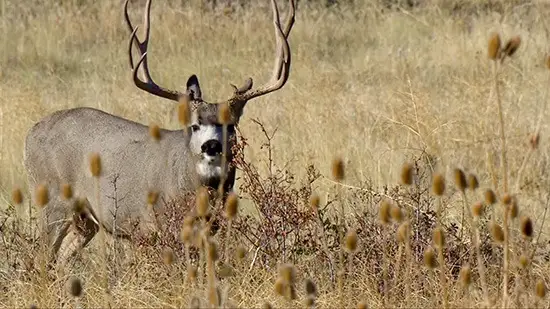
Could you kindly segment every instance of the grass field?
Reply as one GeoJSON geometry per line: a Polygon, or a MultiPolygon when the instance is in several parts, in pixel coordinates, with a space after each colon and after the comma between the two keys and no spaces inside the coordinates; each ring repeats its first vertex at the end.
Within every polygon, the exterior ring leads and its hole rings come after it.
{"type": "MultiPolygon", "coordinates": [[[[549,230],[544,222],[550,194],[547,97],[550,82],[548,5],[534,1],[510,1],[508,5],[491,1],[424,1],[432,5],[388,8],[376,1],[356,0],[328,7],[315,2],[300,2],[290,41],[292,56],[290,79],[281,90],[248,103],[239,128],[250,145],[245,149],[246,160],[275,191],[273,203],[263,203],[254,193],[249,174],[242,172],[236,186],[245,214],[261,208],[257,223],[269,212],[263,206],[278,207],[276,226],[237,222],[233,240],[220,239],[219,247],[242,245],[250,254],[233,262],[234,275],[222,279],[223,267],[216,263],[217,284],[226,306],[258,307],[268,303],[275,307],[306,307],[304,283],[310,277],[318,289],[315,304],[321,308],[356,307],[362,302],[369,307],[443,307],[446,293],[450,307],[483,307],[488,298],[492,306],[502,306],[503,286],[507,286],[507,307],[549,307],[549,300],[537,296],[550,281],[549,230]],[[481,283],[475,245],[466,235],[460,237],[462,206],[484,201],[482,191],[491,188],[504,200],[501,152],[507,155],[509,191],[519,208],[519,216],[511,221],[503,245],[493,241],[495,230],[492,221],[505,227],[503,207],[487,207],[485,216],[479,219],[486,283],[481,283]],[[434,212],[440,200],[432,192],[432,175],[438,173],[447,178],[441,225],[446,234],[445,267],[425,268],[423,256],[428,247],[440,252],[430,238],[438,221],[434,212]],[[492,33],[499,33],[503,44],[516,35],[522,39],[518,51],[502,63],[496,78],[501,99],[507,147],[502,148],[493,62],[488,57],[488,41],[492,33]],[[292,173],[288,187],[270,183],[264,134],[253,120],[261,122],[268,133],[275,132],[271,145],[274,167],[292,173]],[[276,244],[269,245],[275,254],[259,253],[244,233],[279,235],[284,228],[289,251],[279,252],[276,244]],[[360,249],[340,264],[337,231],[356,230],[360,249]],[[403,221],[380,224],[379,209],[387,197],[409,214],[403,221]],[[478,177],[480,188],[462,193],[454,184],[455,167],[478,177]],[[399,185],[403,165],[407,162],[414,164],[414,181],[411,186],[399,185]],[[308,202],[315,194],[321,198],[322,223],[309,214],[308,202]],[[298,298],[293,300],[277,295],[276,287],[295,282],[298,298]],[[345,179],[335,182],[330,166],[336,157],[344,160],[345,179]],[[340,204],[346,208],[346,226],[325,220],[340,204]],[[331,259],[343,273],[342,287],[333,287],[328,266],[331,259]],[[278,280],[277,266],[292,262],[297,277],[278,280]],[[470,263],[472,284],[464,290],[460,268],[470,263]],[[524,238],[526,217],[533,219],[534,237],[524,238]],[[411,242],[395,240],[409,226],[411,242]],[[320,172],[311,184],[306,181],[311,175],[310,163],[320,172]],[[538,147],[533,148],[529,141],[539,132],[538,147]],[[506,246],[510,253],[508,263],[503,262],[506,246]],[[320,230],[326,231],[328,238],[322,241],[320,230]],[[518,261],[528,258],[526,266],[518,261]]],[[[14,214],[11,191],[19,186],[27,196],[26,174],[22,164],[25,134],[34,123],[55,110],[80,106],[93,107],[146,124],[157,122],[168,128],[178,128],[175,105],[139,90],[133,84],[127,58],[128,33],[123,20],[121,1],[30,1],[0,0],[0,203],[4,211],[0,222],[14,214]]],[[[270,77],[274,42],[268,0],[240,6],[201,7],[200,2],[158,1],[153,3],[149,66],[157,83],[182,90],[189,75],[197,73],[206,101],[222,101],[233,94],[229,83],[239,84],[250,75],[258,85],[270,77]]],[[[30,262],[37,249],[36,242],[4,223],[1,230],[5,255],[0,272],[0,307],[80,305],[87,307],[101,306],[105,294],[100,281],[101,269],[95,259],[96,243],[83,251],[79,266],[48,279],[30,262]],[[67,293],[66,284],[72,274],[84,281],[84,296],[75,300],[67,293]]],[[[210,288],[185,282],[185,259],[164,265],[160,247],[125,244],[126,250],[109,253],[109,288],[112,307],[188,307],[195,296],[207,307],[210,288]]],[[[132,1],[132,19],[138,21],[145,1],[132,1]]],[[[279,0],[282,13],[287,5],[279,0]]]]}

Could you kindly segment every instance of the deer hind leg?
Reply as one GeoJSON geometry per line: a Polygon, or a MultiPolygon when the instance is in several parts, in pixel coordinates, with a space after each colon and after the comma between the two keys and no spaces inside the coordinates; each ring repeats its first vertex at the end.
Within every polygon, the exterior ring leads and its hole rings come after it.
{"type": "Polygon", "coordinates": [[[67,228],[63,238],[62,238],[58,249],[57,262],[62,265],[65,265],[75,254],[86,246],[93,238],[97,233],[99,229],[95,219],[89,212],[82,212],[78,213],[74,213],[73,216],[72,221],[67,228]]]}

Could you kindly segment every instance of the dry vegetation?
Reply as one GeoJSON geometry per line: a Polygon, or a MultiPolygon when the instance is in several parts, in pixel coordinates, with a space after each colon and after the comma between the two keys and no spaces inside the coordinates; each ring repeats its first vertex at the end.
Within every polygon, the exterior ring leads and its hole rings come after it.
{"type": "MultiPolygon", "coordinates": [[[[161,236],[131,241],[107,239],[107,256],[99,255],[98,238],[78,256],[72,269],[47,270],[42,261],[42,244],[36,236],[38,222],[28,219],[27,212],[36,213],[44,200],[29,201],[22,159],[24,138],[31,125],[50,112],[68,107],[91,106],[144,123],[162,123],[164,127],[178,128],[175,106],[136,89],[131,80],[126,55],[127,37],[120,1],[30,1],[0,0],[0,180],[2,212],[0,219],[0,307],[104,306],[121,307],[258,307],[268,304],[274,307],[420,307],[549,306],[545,288],[550,282],[549,245],[546,211],[550,197],[550,180],[547,173],[549,135],[547,103],[550,78],[548,16],[550,8],[534,1],[510,1],[506,4],[489,1],[401,1],[423,5],[389,8],[390,1],[345,1],[329,6],[312,1],[299,2],[295,28],[290,38],[293,62],[289,81],[282,90],[251,102],[239,125],[242,138],[236,159],[239,169],[236,193],[240,196],[219,220],[218,232],[211,236],[203,220],[184,219],[195,205],[203,214],[218,210],[189,194],[169,203],[161,236]],[[521,39],[515,53],[504,47],[517,36],[521,39]],[[502,51],[497,48],[495,33],[500,35],[502,51]]],[[[207,101],[230,97],[230,85],[251,76],[260,83],[272,64],[272,37],[267,0],[244,6],[222,4],[215,8],[195,2],[159,1],[152,8],[153,25],[149,59],[156,80],[168,86],[182,84],[192,72],[199,76],[207,101]]],[[[143,5],[135,5],[131,13],[140,14],[143,5]]]]}

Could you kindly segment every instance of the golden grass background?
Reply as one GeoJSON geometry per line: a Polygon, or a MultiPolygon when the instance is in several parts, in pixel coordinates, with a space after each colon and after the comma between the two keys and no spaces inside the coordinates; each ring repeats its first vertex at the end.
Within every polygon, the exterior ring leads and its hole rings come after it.
{"type": "MultiPolygon", "coordinates": [[[[264,168],[265,158],[261,149],[264,135],[250,119],[258,119],[270,130],[278,129],[273,142],[275,166],[286,167],[303,178],[307,163],[314,163],[327,178],[332,158],[342,157],[346,165],[346,185],[360,187],[367,183],[379,188],[396,182],[402,163],[422,156],[435,170],[450,174],[455,166],[477,174],[483,187],[492,186],[486,160],[491,156],[497,167],[499,146],[497,112],[492,91],[491,62],[486,58],[487,39],[492,31],[499,32],[504,39],[520,34],[522,41],[520,51],[504,64],[501,85],[509,149],[510,182],[515,185],[517,173],[529,148],[529,138],[535,129],[538,117],[542,116],[540,147],[528,162],[519,184],[522,190],[512,187],[522,206],[534,220],[537,232],[545,205],[541,202],[548,194],[548,112],[541,115],[546,99],[549,72],[544,63],[549,47],[548,16],[550,7],[536,1],[517,1],[484,6],[467,2],[460,8],[457,1],[426,1],[426,6],[389,9],[382,2],[357,0],[328,8],[317,2],[299,2],[295,27],[290,36],[292,59],[290,78],[282,90],[249,102],[241,121],[241,129],[250,143],[248,158],[264,168]]],[[[56,110],[81,106],[90,106],[146,124],[154,122],[177,129],[174,104],[138,90],[133,84],[126,53],[129,34],[123,22],[121,1],[63,1],[59,2],[1,0],[0,45],[0,192],[7,205],[12,187],[26,187],[26,178],[22,163],[24,140],[27,130],[39,119],[56,110]]],[[[152,31],[149,52],[149,65],[156,83],[181,90],[190,74],[198,74],[205,101],[220,101],[232,95],[229,83],[238,84],[251,75],[258,86],[269,78],[274,54],[274,43],[268,1],[203,11],[198,3],[181,6],[179,1],[155,1],[152,8],[152,31]]],[[[151,280],[142,285],[119,287],[117,298],[121,306],[133,304],[164,306],[171,295],[142,293],[149,290],[162,291],[151,280]]],[[[272,275],[262,270],[253,270],[246,279],[256,290],[239,289],[237,298],[244,307],[260,304],[271,297],[272,275]]],[[[23,282],[15,284],[0,301],[4,306],[27,305],[15,292],[24,288],[23,282]]],[[[144,1],[131,1],[133,23],[140,23],[144,1]]],[[[332,193],[332,182],[323,178],[318,185],[319,194],[332,193]]],[[[320,298],[329,306],[336,304],[329,293],[320,298]]],[[[410,305],[434,305],[416,298],[410,305]]],[[[543,229],[542,240],[546,242],[548,229],[543,229]]],[[[279,0],[282,12],[286,12],[286,4],[279,0]]],[[[539,270],[549,269],[545,263],[539,270]]]]}

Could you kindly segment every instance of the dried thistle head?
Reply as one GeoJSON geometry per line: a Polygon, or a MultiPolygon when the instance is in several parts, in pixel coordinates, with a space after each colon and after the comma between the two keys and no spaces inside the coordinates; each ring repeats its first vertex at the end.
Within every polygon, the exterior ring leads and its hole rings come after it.
{"type": "Polygon", "coordinates": [[[228,125],[231,120],[231,113],[230,108],[228,103],[221,103],[218,110],[218,121],[223,125],[228,125]]]}
{"type": "Polygon", "coordinates": [[[528,217],[525,216],[521,218],[520,229],[523,236],[527,238],[532,238],[534,231],[532,220],[528,217]]]}
{"type": "Polygon", "coordinates": [[[542,279],[538,279],[535,286],[535,292],[537,296],[538,297],[542,299],[543,298],[545,298],[546,294],[546,286],[543,280],[542,279]]]}
{"type": "Polygon", "coordinates": [[[498,243],[502,243],[504,240],[504,233],[502,228],[499,224],[495,222],[491,222],[489,228],[490,226],[490,229],[491,235],[494,241],[498,243]]]}
{"type": "Polygon", "coordinates": [[[440,227],[436,227],[433,231],[433,241],[435,245],[439,248],[440,248],[444,247],[445,243],[445,236],[443,231],[440,227]]]}
{"type": "Polygon", "coordinates": [[[413,168],[412,164],[408,163],[405,163],[402,168],[401,171],[400,177],[401,181],[402,184],[407,185],[412,185],[413,181],[413,168]]]}
{"type": "Polygon", "coordinates": [[[276,281],[274,285],[274,289],[277,295],[281,296],[285,296],[285,292],[287,285],[286,281],[283,278],[279,277],[276,281]]]}
{"type": "Polygon", "coordinates": [[[510,205],[512,201],[513,198],[512,197],[510,194],[507,193],[502,196],[502,203],[505,205],[510,205]]]}
{"type": "Polygon", "coordinates": [[[408,222],[404,222],[398,227],[396,235],[397,240],[402,243],[408,241],[410,236],[410,226],[408,222]]]}
{"type": "Polygon", "coordinates": [[[93,177],[99,177],[101,174],[102,167],[101,162],[100,155],[97,153],[94,153],[90,154],[90,170],[93,177]]]}
{"type": "Polygon", "coordinates": [[[513,197],[510,205],[508,205],[509,209],[509,215],[511,219],[516,219],[519,213],[519,208],[517,203],[517,199],[513,197]]]}
{"type": "Polygon", "coordinates": [[[190,124],[191,118],[191,112],[189,100],[189,96],[185,94],[180,97],[178,107],[178,120],[180,124],[184,127],[186,127],[190,124]]]}
{"type": "Polygon", "coordinates": [[[190,264],[189,264],[187,268],[187,280],[192,283],[196,282],[197,278],[198,271],[196,267],[190,264]]]}
{"type": "Polygon", "coordinates": [[[155,205],[157,202],[159,195],[159,193],[155,191],[149,191],[147,197],[147,201],[148,205],[155,205]]]}
{"type": "Polygon", "coordinates": [[[196,205],[197,215],[204,218],[209,212],[209,194],[208,189],[202,186],[197,190],[196,197],[196,205]]]}
{"type": "Polygon", "coordinates": [[[211,241],[208,242],[207,252],[207,256],[209,260],[214,262],[218,260],[219,257],[218,252],[217,246],[215,242],[211,241]]]}
{"type": "Polygon", "coordinates": [[[184,244],[189,245],[192,243],[193,231],[193,227],[188,225],[184,225],[182,228],[180,235],[181,240],[184,244]]]}
{"type": "Polygon", "coordinates": [[[367,306],[365,302],[363,301],[359,302],[357,305],[357,309],[367,309],[367,306]]]}
{"type": "Polygon", "coordinates": [[[497,201],[496,195],[493,190],[489,189],[487,189],[484,193],[485,200],[486,204],[490,205],[494,205],[497,201]]]}
{"type": "Polygon", "coordinates": [[[171,249],[167,248],[168,249],[163,250],[163,261],[165,265],[169,265],[173,264],[174,260],[174,253],[171,249]]]}
{"type": "Polygon", "coordinates": [[[468,287],[471,283],[471,270],[469,266],[467,265],[466,265],[462,267],[459,274],[461,284],[465,287],[468,287]]]}
{"type": "Polygon", "coordinates": [[[320,203],[320,197],[317,195],[313,195],[310,199],[310,205],[312,210],[316,213],[318,211],[320,203]]]}
{"type": "Polygon", "coordinates": [[[501,45],[501,41],[500,37],[498,33],[492,33],[490,36],[488,43],[488,55],[489,59],[493,60],[497,60],[499,57],[501,45]]]}
{"type": "Polygon", "coordinates": [[[390,216],[391,216],[390,212],[391,206],[390,202],[386,199],[383,199],[381,202],[379,212],[379,217],[380,221],[384,224],[386,224],[390,222],[390,216]]]}
{"type": "Polygon", "coordinates": [[[149,134],[154,141],[160,141],[161,137],[160,127],[157,124],[153,123],[149,125],[149,134]]]}
{"type": "Polygon", "coordinates": [[[390,212],[390,215],[392,219],[396,222],[402,222],[403,218],[403,213],[400,207],[396,206],[397,205],[392,205],[390,212]]]}
{"type": "Polygon", "coordinates": [[[78,278],[72,277],[74,278],[71,278],[69,287],[69,291],[72,296],[77,298],[81,296],[83,290],[81,280],[78,278]]]}
{"type": "Polygon", "coordinates": [[[548,55],[545,60],[546,67],[550,70],[550,55],[548,55]]]}
{"type": "Polygon", "coordinates": [[[520,36],[516,36],[507,41],[509,42],[507,42],[505,45],[505,46],[502,50],[503,55],[509,57],[510,57],[516,52],[519,47],[521,43],[521,39],[520,36]]]}
{"type": "Polygon", "coordinates": [[[227,218],[231,220],[234,219],[237,214],[238,210],[239,198],[234,192],[231,192],[227,197],[225,205],[225,213],[227,218]]]}
{"type": "MultiPolygon", "coordinates": [[[[540,136],[539,133],[534,133],[536,134],[532,134],[529,141],[530,143],[531,149],[534,150],[538,149],[539,144],[540,140],[540,136]]],[[[550,57],[549,58],[550,60],[550,57]]]]}
{"type": "Polygon", "coordinates": [[[455,168],[453,174],[454,172],[454,178],[456,187],[462,192],[466,192],[465,191],[467,187],[467,182],[466,177],[464,173],[461,169],[457,168],[455,168]]]}
{"type": "Polygon", "coordinates": [[[36,187],[35,192],[35,196],[36,202],[39,207],[44,207],[49,201],[49,193],[47,188],[45,184],[40,184],[36,187]]]}
{"type": "Polygon", "coordinates": [[[468,186],[470,190],[474,191],[479,188],[479,182],[475,174],[469,174],[468,177],[468,186]]]}
{"type": "Polygon", "coordinates": [[[72,186],[68,183],[64,183],[62,186],[62,195],[65,200],[68,200],[72,198],[73,197],[73,193],[72,186]]]}
{"type": "Polygon", "coordinates": [[[295,282],[296,276],[294,265],[286,263],[288,264],[284,264],[279,267],[279,276],[284,279],[286,283],[292,284],[295,282]]]}
{"type": "Polygon", "coordinates": [[[518,259],[519,265],[524,269],[528,267],[529,263],[529,257],[524,254],[522,254],[518,259]]]}
{"type": "Polygon", "coordinates": [[[345,248],[348,253],[354,253],[356,252],[358,243],[358,239],[356,231],[353,229],[349,231],[348,232],[345,238],[345,248]]]}
{"type": "Polygon", "coordinates": [[[438,266],[437,265],[435,253],[432,248],[429,248],[425,250],[423,257],[425,266],[431,269],[432,269],[438,266]]]}
{"type": "Polygon", "coordinates": [[[271,304],[266,302],[266,304],[265,302],[262,306],[263,309],[273,309],[273,308],[271,304]]]}
{"type": "Polygon", "coordinates": [[[21,190],[19,189],[21,188],[14,188],[12,192],[12,200],[15,205],[21,205],[23,202],[23,195],[21,190]]]}
{"type": "Polygon", "coordinates": [[[332,175],[335,180],[339,181],[343,180],[345,175],[344,170],[344,164],[342,160],[343,159],[337,158],[333,160],[332,165],[332,175]]]}
{"type": "Polygon", "coordinates": [[[433,176],[432,183],[432,187],[433,193],[437,196],[441,196],[444,194],[445,188],[445,180],[443,175],[439,173],[437,173],[433,176]]]}
{"type": "Polygon", "coordinates": [[[317,289],[315,283],[310,279],[306,279],[305,284],[306,295],[316,297],[317,295],[317,289]]]}
{"type": "Polygon", "coordinates": [[[243,260],[246,256],[247,252],[245,248],[242,246],[238,246],[236,250],[236,257],[238,261],[239,261],[243,260]]]}
{"type": "Polygon", "coordinates": [[[473,204],[471,208],[473,216],[476,217],[481,217],[483,214],[483,205],[481,202],[477,202],[473,204]]]}

